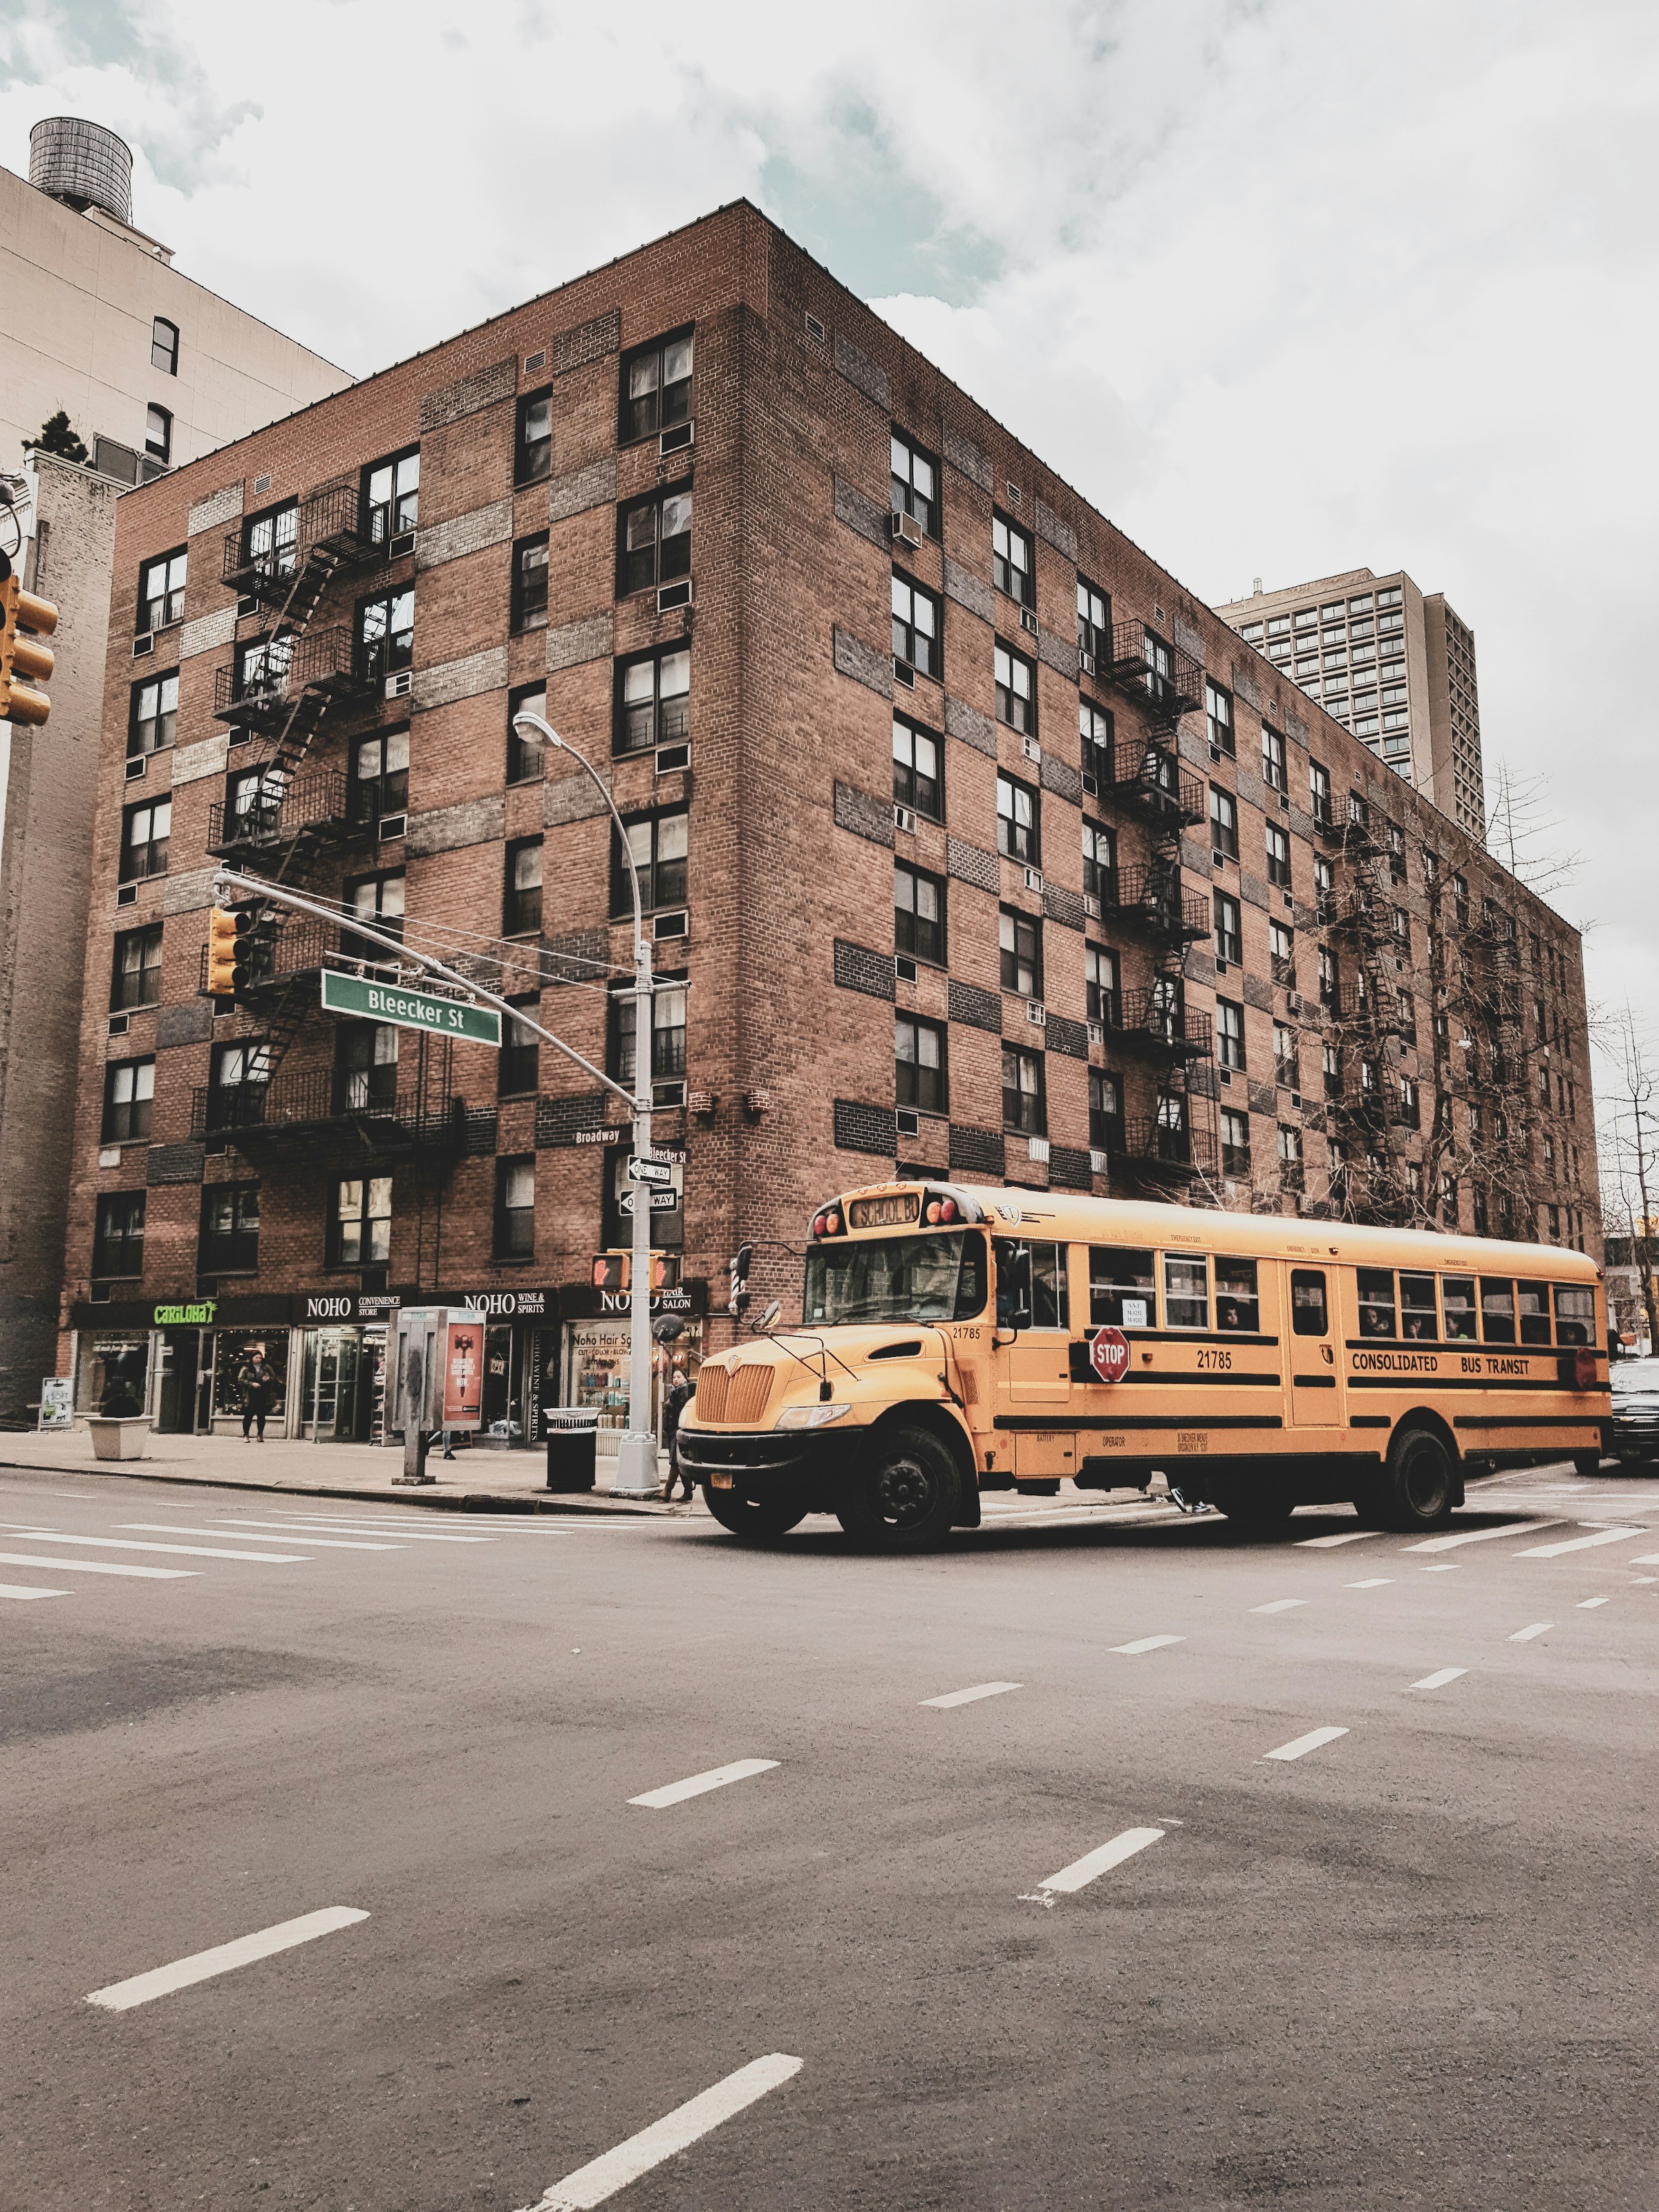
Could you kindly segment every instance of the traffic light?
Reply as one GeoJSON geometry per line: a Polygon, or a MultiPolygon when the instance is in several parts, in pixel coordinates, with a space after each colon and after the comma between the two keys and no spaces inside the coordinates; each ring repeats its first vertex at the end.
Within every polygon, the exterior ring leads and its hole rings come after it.
{"type": "Polygon", "coordinates": [[[0,720],[9,720],[14,725],[40,726],[46,723],[51,709],[50,697],[34,685],[52,677],[55,657],[52,648],[39,641],[55,633],[59,612],[55,604],[23,590],[19,579],[11,573],[9,561],[1,555],[4,574],[0,574],[0,720]]]}
{"type": "Polygon", "coordinates": [[[235,975],[240,918],[235,911],[216,907],[210,911],[207,952],[206,989],[209,995],[233,996],[236,988],[235,975]]]}
{"type": "Polygon", "coordinates": [[[276,924],[262,906],[255,903],[229,908],[215,907],[210,912],[208,945],[206,991],[209,995],[238,996],[270,968],[269,954],[276,924]]]}

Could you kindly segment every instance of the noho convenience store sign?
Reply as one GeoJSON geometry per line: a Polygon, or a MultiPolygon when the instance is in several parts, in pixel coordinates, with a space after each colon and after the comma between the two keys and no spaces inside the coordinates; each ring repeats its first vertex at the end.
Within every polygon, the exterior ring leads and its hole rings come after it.
{"type": "Polygon", "coordinates": [[[321,978],[321,1005],[324,1011],[345,1014],[453,1038],[460,1037],[499,1048],[501,1042],[501,1017],[498,1012],[445,997],[325,969],[321,978]]]}

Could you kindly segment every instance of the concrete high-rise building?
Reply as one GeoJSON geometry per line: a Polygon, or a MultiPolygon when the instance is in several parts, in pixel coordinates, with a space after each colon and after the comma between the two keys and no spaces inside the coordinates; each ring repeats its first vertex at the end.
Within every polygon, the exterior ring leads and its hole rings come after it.
{"type": "Polygon", "coordinates": [[[1223,619],[1470,836],[1484,843],[1486,823],[1474,635],[1440,594],[1425,595],[1404,571],[1378,576],[1367,568],[1252,595],[1217,609],[1223,619]]]}
{"type": "MultiPolygon", "coordinates": [[[[60,606],[51,722],[36,732],[0,722],[0,1425],[24,1420],[54,1358],[96,783],[95,773],[118,501],[123,492],[351,383],[347,373],[172,268],[170,250],[133,227],[129,192],[131,155],[120,139],[94,124],[60,117],[38,125],[31,136],[29,181],[0,167],[0,545],[27,584],[60,606]],[[59,413],[69,423],[57,453],[35,453],[30,444],[59,413]]],[[[181,617],[187,562],[183,544],[149,569],[145,615],[125,649],[137,673],[154,665],[159,699],[169,684],[160,666],[181,617]]]]}

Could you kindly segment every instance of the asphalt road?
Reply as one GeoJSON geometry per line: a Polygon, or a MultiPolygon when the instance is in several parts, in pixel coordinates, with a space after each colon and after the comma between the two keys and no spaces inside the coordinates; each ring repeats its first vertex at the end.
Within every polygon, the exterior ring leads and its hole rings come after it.
{"type": "Polygon", "coordinates": [[[0,1479],[0,1588],[64,1593],[0,1599],[3,1973],[0,1973],[0,2204],[9,2212],[309,2207],[336,2212],[500,2212],[615,2202],[630,2212],[1064,2207],[1616,2212],[1659,2203],[1654,1833],[1659,1480],[1555,1470],[1477,1488],[1443,1549],[1304,1512],[1285,1541],[1242,1542],[1213,1517],[998,1508],[992,1526],[920,1561],[854,1557],[827,1522],[752,1553],[701,1521],[547,1523],[19,1474],[0,1479]]]}

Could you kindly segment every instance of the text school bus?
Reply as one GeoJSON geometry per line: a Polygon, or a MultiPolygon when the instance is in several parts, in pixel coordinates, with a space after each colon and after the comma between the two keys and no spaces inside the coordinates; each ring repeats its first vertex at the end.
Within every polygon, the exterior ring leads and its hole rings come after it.
{"type": "Polygon", "coordinates": [[[1435,1527],[1462,1500],[1465,1474],[1565,1456],[1593,1472],[1609,1410],[1604,1292],[1592,1261],[1553,1248],[929,1182],[846,1193],[821,1209],[809,1231],[802,1328],[755,1338],[704,1364],[679,1430],[679,1454],[727,1529],[778,1535],[812,1511],[834,1512],[855,1540],[890,1549],[921,1548],[978,1521],[981,1490],[1141,1487],[1161,1468],[1183,1502],[1208,1501],[1237,1522],[1282,1523],[1297,1504],[1352,1500],[1365,1520],[1406,1530],[1435,1527]]]}

